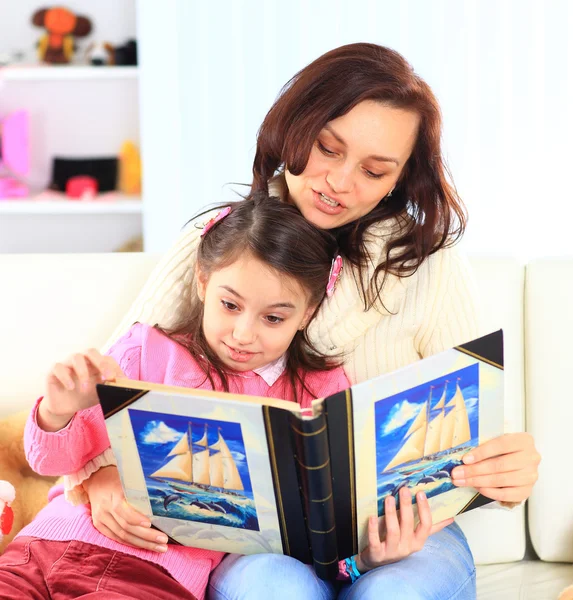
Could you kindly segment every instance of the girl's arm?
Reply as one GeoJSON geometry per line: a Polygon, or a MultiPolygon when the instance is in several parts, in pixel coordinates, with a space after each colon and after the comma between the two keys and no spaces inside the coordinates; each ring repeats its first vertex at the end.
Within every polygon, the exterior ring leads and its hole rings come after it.
{"type": "Polygon", "coordinates": [[[139,375],[139,361],[140,347],[135,326],[103,357],[94,349],[83,355],[75,355],[69,361],[56,365],[48,377],[46,395],[38,400],[27,421],[24,434],[24,443],[27,458],[33,470],[43,475],[68,475],[82,470],[92,462],[94,470],[113,460],[102,411],[97,399],[95,385],[104,378],[112,379],[120,375],[137,379],[139,375]],[[81,407],[76,413],[74,407],[81,407]]]}

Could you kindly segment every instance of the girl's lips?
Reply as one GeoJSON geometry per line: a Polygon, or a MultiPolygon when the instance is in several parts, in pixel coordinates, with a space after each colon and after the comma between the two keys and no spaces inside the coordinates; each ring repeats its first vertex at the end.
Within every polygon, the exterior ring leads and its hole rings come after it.
{"type": "Polygon", "coordinates": [[[313,194],[314,204],[317,209],[322,212],[329,215],[337,215],[341,213],[345,208],[340,204],[336,206],[332,206],[324,201],[320,193],[313,190],[313,194]]]}
{"type": "Polygon", "coordinates": [[[224,344],[228,351],[229,356],[233,361],[243,363],[247,362],[257,353],[239,351],[232,347],[224,344]]]}

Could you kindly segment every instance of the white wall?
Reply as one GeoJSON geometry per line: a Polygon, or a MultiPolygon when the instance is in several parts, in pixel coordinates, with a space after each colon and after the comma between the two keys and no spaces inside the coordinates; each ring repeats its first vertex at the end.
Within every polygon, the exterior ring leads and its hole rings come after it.
{"type": "Polygon", "coordinates": [[[403,54],[436,91],[445,115],[445,151],[459,191],[469,207],[471,219],[464,245],[468,251],[514,253],[523,258],[570,252],[568,236],[573,217],[573,195],[566,177],[572,157],[569,141],[573,133],[573,41],[573,3],[568,0],[399,0],[294,0],[287,3],[274,0],[221,0],[215,3],[166,0],[160,4],[139,0],[137,7],[142,61],[141,104],[145,194],[144,230],[147,250],[162,251],[169,247],[181,225],[202,205],[232,197],[227,182],[249,182],[257,128],[283,84],[299,69],[325,51],[347,42],[368,41],[391,46],[403,54]]]}

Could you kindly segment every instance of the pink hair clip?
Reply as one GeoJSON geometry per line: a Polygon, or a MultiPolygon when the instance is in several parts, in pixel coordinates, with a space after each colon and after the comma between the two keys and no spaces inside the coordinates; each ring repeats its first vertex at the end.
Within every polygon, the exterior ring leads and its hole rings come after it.
{"type": "Polygon", "coordinates": [[[328,282],[326,289],[326,293],[327,297],[331,297],[334,293],[336,285],[341,273],[343,264],[342,257],[338,254],[335,259],[333,259],[328,282]]]}
{"type": "Polygon", "coordinates": [[[209,230],[215,225],[231,213],[231,206],[227,206],[219,212],[205,224],[201,233],[199,237],[204,237],[209,230]]]}

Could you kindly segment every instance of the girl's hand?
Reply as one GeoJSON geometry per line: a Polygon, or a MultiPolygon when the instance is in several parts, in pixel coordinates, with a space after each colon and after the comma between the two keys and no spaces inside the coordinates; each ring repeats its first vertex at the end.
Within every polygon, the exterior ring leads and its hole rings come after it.
{"type": "Polygon", "coordinates": [[[401,488],[399,492],[400,506],[400,519],[398,519],[395,500],[393,496],[386,496],[385,501],[385,510],[384,525],[386,532],[385,540],[381,541],[379,526],[379,520],[377,516],[370,517],[368,524],[368,547],[357,556],[356,563],[358,570],[363,573],[380,566],[398,561],[422,549],[428,537],[454,522],[453,518],[432,525],[432,515],[426,495],[422,491],[416,495],[420,522],[414,530],[414,515],[411,494],[407,488],[401,488]]]}
{"type": "Polygon", "coordinates": [[[452,470],[452,480],[455,485],[474,487],[485,496],[498,501],[519,503],[530,496],[533,486],[538,478],[538,468],[541,458],[535,447],[532,436],[527,433],[510,433],[490,440],[478,446],[463,457],[464,465],[459,466],[452,470]]]}
{"type": "Polygon", "coordinates": [[[122,370],[113,358],[101,355],[97,350],[91,349],[83,353],[75,354],[65,361],[54,365],[47,376],[46,385],[46,393],[39,406],[38,413],[38,423],[42,429],[49,431],[59,430],[65,426],[77,411],[96,405],[98,401],[96,389],[96,384],[124,376],[122,370]]]}
{"type": "Polygon", "coordinates": [[[166,535],[151,527],[149,519],[130,506],[125,499],[117,467],[113,466],[108,466],[100,469],[91,475],[91,477],[83,482],[83,486],[90,499],[92,519],[95,528],[101,533],[112,540],[132,546],[158,552],[166,552],[168,539],[166,535]]]}

